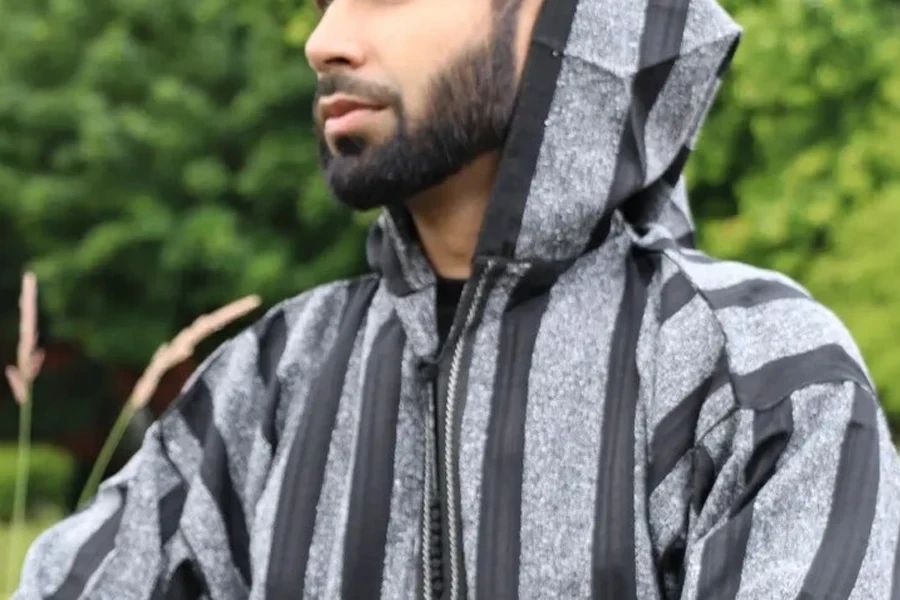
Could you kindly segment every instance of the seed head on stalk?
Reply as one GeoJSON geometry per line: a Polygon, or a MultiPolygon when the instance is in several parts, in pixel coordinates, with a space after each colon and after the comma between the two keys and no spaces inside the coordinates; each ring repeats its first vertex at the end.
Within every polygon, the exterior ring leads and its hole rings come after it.
{"type": "Polygon", "coordinates": [[[17,364],[7,366],[5,370],[6,376],[16,402],[22,407],[30,401],[31,389],[33,383],[40,371],[44,360],[44,350],[37,348],[37,281],[35,275],[31,272],[26,272],[23,277],[22,286],[19,302],[20,313],[19,336],[17,351],[17,364]]]}
{"type": "Polygon", "coordinates": [[[20,312],[19,335],[17,350],[17,364],[6,366],[5,373],[15,400],[19,406],[19,413],[16,478],[15,482],[12,521],[10,529],[5,589],[11,589],[14,585],[20,565],[11,558],[19,555],[18,551],[25,520],[30,459],[32,419],[32,387],[44,361],[44,351],[38,348],[37,298],[38,288],[36,276],[31,272],[26,272],[23,277],[19,303],[20,312]]]}
{"type": "Polygon", "coordinates": [[[196,347],[202,340],[237,319],[256,309],[261,303],[259,296],[251,295],[235,301],[210,313],[200,316],[168,342],[161,345],[155,352],[148,366],[136,384],[128,401],[134,411],[139,410],[147,405],[156,389],[162,376],[173,367],[193,355],[196,347]]]}
{"type": "Polygon", "coordinates": [[[125,433],[134,415],[148,404],[160,381],[167,371],[192,355],[200,341],[232,322],[256,309],[261,303],[259,296],[251,295],[235,301],[208,314],[199,317],[170,341],[158,347],[116,420],[96,460],[78,501],[77,506],[82,506],[96,491],[117,447],[125,433]]]}

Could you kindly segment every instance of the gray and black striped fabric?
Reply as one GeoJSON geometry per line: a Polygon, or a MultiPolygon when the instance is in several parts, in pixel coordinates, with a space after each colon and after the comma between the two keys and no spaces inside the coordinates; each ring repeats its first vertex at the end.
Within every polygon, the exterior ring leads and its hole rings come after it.
{"type": "Polygon", "coordinates": [[[900,599],[900,464],[859,349],[839,320],[796,283],[775,273],[709,257],[692,248],[693,228],[681,171],[739,37],[739,29],[713,0],[547,0],[535,28],[517,109],[467,288],[445,350],[437,354],[434,278],[401,210],[386,211],[372,231],[368,251],[374,274],[318,288],[274,307],[259,322],[224,345],[202,365],[168,413],[152,426],[140,451],[122,471],[107,481],[91,505],[42,534],[29,553],[16,599],[313,598],[422,598],[423,497],[433,476],[427,459],[433,387],[459,392],[438,417],[447,424],[453,451],[440,454],[458,564],[449,575],[445,598],[900,599]]]}

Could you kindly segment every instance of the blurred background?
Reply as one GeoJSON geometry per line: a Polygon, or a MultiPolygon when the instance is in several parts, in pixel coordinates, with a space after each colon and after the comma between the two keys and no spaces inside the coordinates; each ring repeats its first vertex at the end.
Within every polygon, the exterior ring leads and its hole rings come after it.
{"type": "MultiPolygon", "coordinates": [[[[35,451],[29,500],[33,534],[70,510],[88,469],[121,406],[155,348],[199,315],[247,293],[261,294],[265,307],[317,284],[365,271],[363,237],[373,214],[350,214],[331,199],[319,174],[310,115],[314,81],[302,47],[318,16],[308,0],[0,0],[0,364],[14,363],[22,269],[33,268],[39,277],[41,342],[49,357],[35,387],[34,424],[35,451]]],[[[723,2],[745,29],[744,40],[688,169],[702,250],[784,272],[799,280],[846,322],[863,349],[894,431],[900,432],[900,8],[893,0],[728,0],[723,2]]],[[[7,560],[2,522],[9,516],[15,470],[17,407],[5,386],[0,386],[0,565],[7,560]]],[[[112,467],[116,470],[140,441],[142,425],[164,410],[196,363],[187,363],[167,375],[142,421],[136,422],[112,467]]],[[[207,341],[194,359],[199,361],[233,329],[207,341]]]]}

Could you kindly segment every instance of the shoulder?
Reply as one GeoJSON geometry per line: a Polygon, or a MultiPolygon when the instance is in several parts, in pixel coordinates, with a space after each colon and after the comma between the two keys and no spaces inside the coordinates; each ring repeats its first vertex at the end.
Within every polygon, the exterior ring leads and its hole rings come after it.
{"type": "Polygon", "coordinates": [[[318,286],[296,296],[284,300],[273,306],[257,321],[232,340],[234,346],[255,349],[259,361],[266,364],[258,365],[261,371],[272,370],[279,359],[290,359],[293,353],[299,350],[298,343],[323,342],[331,330],[340,322],[351,303],[364,304],[371,298],[379,284],[378,278],[372,275],[357,278],[338,281],[318,286]]]}
{"type": "Polygon", "coordinates": [[[831,310],[819,302],[801,285],[783,274],[738,262],[716,259],[697,251],[680,248],[667,248],[661,252],[663,282],[660,288],[660,319],[672,319],[689,303],[701,303],[704,307],[697,322],[717,330],[725,366],[733,387],[734,397],[740,407],[764,411],[796,391],[816,384],[854,382],[869,389],[873,387],[860,351],[847,327],[831,310]]]}
{"type": "Polygon", "coordinates": [[[222,426],[276,418],[270,412],[275,407],[265,407],[268,396],[274,402],[283,381],[312,369],[333,339],[349,303],[371,297],[378,285],[377,277],[366,276],[321,285],[275,304],[253,323],[219,346],[201,363],[184,385],[179,396],[160,420],[183,420],[196,434],[205,430],[214,414],[229,415],[222,426]]]}
{"type": "Polygon", "coordinates": [[[326,335],[329,326],[340,320],[350,295],[359,288],[373,283],[371,278],[363,278],[337,281],[318,286],[272,305],[262,316],[216,348],[202,363],[185,385],[186,390],[201,380],[229,379],[233,376],[242,376],[255,372],[267,380],[281,358],[288,358],[293,340],[302,339],[321,338],[326,335]]]}

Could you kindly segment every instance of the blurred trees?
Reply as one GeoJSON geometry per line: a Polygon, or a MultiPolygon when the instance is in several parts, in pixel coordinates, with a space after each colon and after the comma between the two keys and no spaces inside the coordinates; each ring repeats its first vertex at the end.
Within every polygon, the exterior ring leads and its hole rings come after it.
{"type": "MultiPolygon", "coordinates": [[[[332,203],[318,174],[309,113],[314,81],[301,50],[316,18],[310,2],[214,0],[0,0],[0,261],[0,293],[11,300],[0,311],[0,332],[11,331],[19,263],[29,258],[42,279],[42,299],[56,335],[81,341],[93,359],[141,365],[157,344],[200,313],[244,293],[259,292],[269,304],[323,281],[356,273],[364,267],[362,242],[367,216],[352,216],[332,203]]],[[[800,280],[847,322],[862,346],[896,425],[900,425],[900,328],[900,238],[892,233],[900,218],[900,28],[897,4],[888,0],[724,0],[746,31],[740,51],[688,169],[704,248],[712,253],[778,269],[800,280]]]]}
{"type": "Polygon", "coordinates": [[[900,237],[894,231],[900,223],[900,15],[900,4],[886,0],[850,0],[766,1],[727,0],[723,2],[746,31],[729,76],[689,166],[694,205],[701,222],[701,244],[708,252],[784,271],[802,282],[847,323],[863,350],[896,430],[900,431],[900,299],[900,237]]]}
{"type": "MultiPolygon", "coordinates": [[[[93,358],[143,365],[156,346],[194,317],[240,295],[256,291],[270,303],[341,274],[359,271],[364,265],[360,226],[354,227],[354,217],[331,202],[322,181],[316,176],[317,158],[311,135],[311,103],[314,81],[303,56],[304,25],[312,24],[312,14],[295,14],[297,4],[271,0],[250,3],[234,0],[0,0],[0,218],[26,246],[15,251],[32,259],[41,280],[42,301],[58,336],[78,339],[93,358]]],[[[15,281],[19,269],[4,269],[15,281]]]]}

